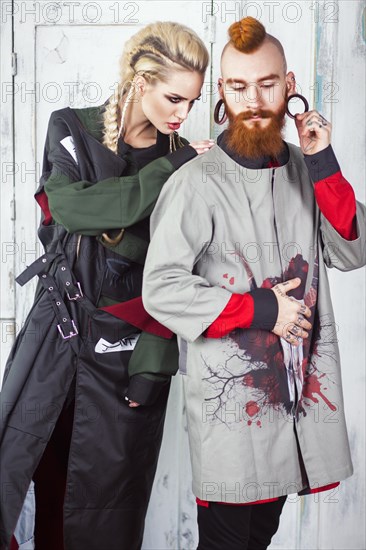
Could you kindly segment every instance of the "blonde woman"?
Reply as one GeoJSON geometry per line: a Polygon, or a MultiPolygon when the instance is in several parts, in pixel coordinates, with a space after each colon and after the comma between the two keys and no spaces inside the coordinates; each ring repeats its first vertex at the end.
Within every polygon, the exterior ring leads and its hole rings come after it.
{"type": "Polygon", "coordinates": [[[124,550],[141,548],[144,521],[160,448],[170,377],[177,371],[177,350],[173,334],[148,316],[141,303],[142,272],[149,239],[149,217],[164,182],[183,163],[211,147],[212,141],[189,143],[179,137],[177,131],[199,96],[208,62],[208,53],[203,43],[193,31],[177,23],[159,22],[143,28],[127,42],[121,60],[121,77],[117,92],[101,107],[81,109],[63,109],[52,113],[47,134],[42,179],[36,197],[43,213],[39,234],[46,253],[17,278],[18,283],[24,284],[34,276],[39,278],[34,305],[11,353],[4,377],[3,398],[6,403],[2,436],[2,482],[8,487],[6,499],[2,499],[1,548],[17,547],[13,535],[31,479],[35,482],[36,519],[35,524],[35,542],[37,550],[124,550]]]}

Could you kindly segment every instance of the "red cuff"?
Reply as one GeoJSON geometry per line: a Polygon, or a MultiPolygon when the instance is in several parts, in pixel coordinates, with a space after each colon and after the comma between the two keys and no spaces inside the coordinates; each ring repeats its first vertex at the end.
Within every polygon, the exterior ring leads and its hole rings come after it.
{"type": "Polygon", "coordinates": [[[218,317],[203,334],[206,338],[220,338],[228,334],[236,328],[249,328],[252,323],[254,315],[254,301],[252,296],[248,293],[244,294],[232,294],[230,299],[225,308],[218,317]]]}
{"type": "Polygon", "coordinates": [[[356,204],[354,192],[352,187],[347,180],[343,177],[342,173],[339,171],[331,176],[317,182],[314,186],[315,197],[318,205],[322,213],[335,229],[344,239],[353,240],[357,239],[356,212],[356,204]]]}
{"type": "Polygon", "coordinates": [[[37,193],[34,195],[35,199],[41,208],[44,216],[43,222],[42,223],[47,226],[51,224],[52,220],[52,216],[50,212],[48,201],[48,198],[44,190],[40,191],[42,192],[37,193]]]}

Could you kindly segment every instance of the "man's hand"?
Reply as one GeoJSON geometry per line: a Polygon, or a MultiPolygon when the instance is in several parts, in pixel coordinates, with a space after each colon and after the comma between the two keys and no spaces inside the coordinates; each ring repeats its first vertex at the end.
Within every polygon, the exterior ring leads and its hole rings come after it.
{"type": "Polygon", "coordinates": [[[189,145],[195,149],[198,154],[201,154],[209,150],[215,143],[215,141],[211,139],[207,139],[209,140],[194,141],[189,143],[189,145]]]}
{"type": "Polygon", "coordinates": [[[311,155],[319,152],[328,147],[331,141],[331,133],[332,125],[320,114],[316,111],[313,110],[302,114],[296,114],[295,121],[299,136],[301,149],[304,154],[311,155]]]}
{"type": "Polygon", "coordinates": [[[303,339],[308,337],[308,331],[313,327],[306,318],[311,316],[311,310],[305,305],[300,303],[291,297],[287,296],[287,292],[298,287],[301,283],[301,278],[295,278],[273,286],[271,290],[275,293],[278,304],[278,315],[277,320],[272,332],[278,336],[282,337],[292,345],[297,346],[301,343],[303,339]]]}

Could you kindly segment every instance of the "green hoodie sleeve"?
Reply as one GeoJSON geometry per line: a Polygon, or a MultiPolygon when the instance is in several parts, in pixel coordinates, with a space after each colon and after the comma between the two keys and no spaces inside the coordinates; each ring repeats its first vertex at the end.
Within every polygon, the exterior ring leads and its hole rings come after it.
{"type": "MultiPolygon", "coordinates": [[[[93,236],[97,236],[108,230],[129,227],[151,214],[163,185],[174,171],[197,154],[184,138],[181,138],[185,146],[172,153],[151,162],[135,174],[123,176],[120,165],[117,173],[107,170],[115,177],[105,176],[96,182],[82,179],[78,161],[87,163],[89,159],[78,159],[78,150],[74,149],[74,154],[66,143],[70,138],[70,127],[60,114],[63,111],[55,111],[50,118],[46,144],[46,152],[48,163],[51,167],[50,173],[45,176],[44,188],[47,195],[50,212],[54,221],[64,226],[69,232],[93,236]]],[[[100,108],[74,110],[86,132],[99,141],[101,137],[100,124],[100,108]]],[[[106,164],[115,161],[111,152],[111,159],[103,155],[97,160],[106,164]]]]}
{"type": "Polygon", "coordinates": [[[110,178],[94,183],[87,181],[73,181],[55,165],[45,184],[45,190],[48,197],[50,211],[53,218],[56,222],[61,224],[71,233],[80,233],[86,235],[99,235],[108,230],[128,227],[151,214],[162,187],[169,177],[176,169],[172,163],[167,158],[162,157],[150,163],[134,175],[110,178]]]}

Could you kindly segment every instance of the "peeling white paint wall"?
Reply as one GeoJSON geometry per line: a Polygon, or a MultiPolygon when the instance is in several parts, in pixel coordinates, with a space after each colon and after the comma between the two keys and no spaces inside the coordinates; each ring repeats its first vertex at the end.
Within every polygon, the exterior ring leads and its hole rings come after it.
{"type": "MultiPolygon", "coordinates": [[[[181,131],[186,138],[204,138],[219,132],[212,122],[212,109],[218,98],[216,85],[221,51],[226,41],[226,29],[235,20],[246,15],[257,17],[283,42],[290,70],[295,72],[301,91],[309,100],[312,108],[318,108],[333,125],[333,145],[344,175],[353,185],[358,199],[365,202],[365,137],[364,126],[365,88],[365,3],[359,0],[225,1],[165,0],[76,2],[14,1],[14,48],[18,57],[18,70],[12,91],[11,57],[13,36],[11,16],[12,2],[4,0],[0,3],[1,30],[1,279],[1,366],[3,370],[15,332],[19,331],[32,302],[34,286],[15,287],[14,278],[42,252],[36,236],[39,212],[33,197],[39,178],[47,122],[51,111],[66,106],[80,107],[100,104],[111,94],[111,87],[118,77],[118,60],[124,41],[141,26],[155,20],[174,20],[192,26],[207,42],[216,23],[216,36],[212,48],[212,74],[208,70],[202,96],[181,131]]],[[[365,270],[341,274],[333,270],[330,274],[341,352],[346,410],[355,474],[336,491],[301,498],[294,495],[285,506],[280,528],[271,545],[272,549],[328,549],[365,549],[365,270]]],[[[191,477],[185,413],[180,380],[176,376],[171,393],[162,451],[146,524],[144,546],[145,550],[192,549],[196,547],[197,537],[195,500],[190,489],[191,477]]],[[[298,138],[293,122],[289,120],[286,131],[287,140],[297,144],[298,138]]]]}

